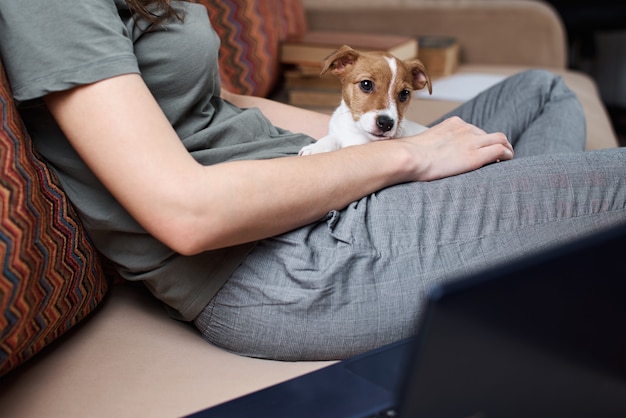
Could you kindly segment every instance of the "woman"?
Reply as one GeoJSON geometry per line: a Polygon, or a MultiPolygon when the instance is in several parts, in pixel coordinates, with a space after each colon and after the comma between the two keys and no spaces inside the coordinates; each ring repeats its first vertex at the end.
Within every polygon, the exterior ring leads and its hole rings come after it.
{"type": "Polygon", "coordinates": [[[0,50],[22,116],[38,149],[58,174],[95,244],[128,280],[140,280],[181,319],[194,322],[207,340],[243,355],[292,360],[341,358],[408,336],[413,330],[424,293],[433,284],[626,220],[625,150],[583,153],[585,123],[579,102],[558,77],[543,71],[526,72],[506,80],[415,137],[346,148],[339,151],[304,157],[295,156],[302,146],[325,134],[329,117],[258,98],[234,95],[220,89],[217,60],[219,42],[201,5],[165,0],[33,0],[0,4],[0,50]]]}

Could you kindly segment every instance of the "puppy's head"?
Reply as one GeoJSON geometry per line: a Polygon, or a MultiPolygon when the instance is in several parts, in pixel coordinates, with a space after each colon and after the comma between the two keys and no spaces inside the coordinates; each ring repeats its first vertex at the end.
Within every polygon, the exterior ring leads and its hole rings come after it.
{"type": "Polygon", "coordinates": [[[432,94],[432,85],[426,69],[422,62],[417,59],[406,61],[402,61],[385,52],[359,52],[345,45],[324,60],[322,64],[322,75],[328,72],[340,78],[342,83],[342,98],[350,110],[355,124],[372,140],[393,138],[396,134],[400,123],[409,104],[413,91],[427,87],[432,94]]]}

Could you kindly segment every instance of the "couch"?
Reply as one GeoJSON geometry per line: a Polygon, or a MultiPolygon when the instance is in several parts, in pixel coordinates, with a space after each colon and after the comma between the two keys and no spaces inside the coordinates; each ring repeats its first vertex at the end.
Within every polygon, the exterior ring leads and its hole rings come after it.
{"type": "MultiPolygon", "coordinates": [[[[140,285],[120,281],[94,248],[52,172],[33,149],[12,100],[6,76],[0,64],[0,256],[3,264],[0,280],[0,416],[7,417],[167,417],[182,416],[325,366],[333,362],[278,362],[241,357],[204,342],[191,325],[171,320],[162,306],[140,285]]],[[[508,75],[529,67],[548,68],[562,75],[581,100],[587,117],[588,149],[615,147],[618,142],[593,81],[583,74],[566,69],[566,35],[559,17],[547,3],[529,0],[454,1],[388,0],[382,8],[379,1],[347,0],[208,1],[196,1],[205,4],[223,41],[221,60],[224,81],[229,89],[243,93],[271,96],[282,89],[277,54],[280,41],[310,28],[402,33],[413,35],[455,35],[461,44],[461,73],[499,74],[508,75]]],[[[451,100],[415,100],[408,117],[426,124],[459,103],[451,100]]]]}

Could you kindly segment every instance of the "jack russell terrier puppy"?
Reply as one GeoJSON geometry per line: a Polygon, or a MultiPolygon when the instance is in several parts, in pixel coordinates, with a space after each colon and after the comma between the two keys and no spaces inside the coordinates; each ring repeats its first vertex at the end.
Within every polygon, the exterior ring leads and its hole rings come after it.
{"type": "Polygon", "coordinates": [[[342,101],[331,117],[328,135],[301,149],[298,155],[307,155],[331,151],[347,146],[363,144],[373,141],[413,135],[428,129],[416,123],[403,120],[404,113],[408,106],[413,92],[428,86],[428,91],[432,94],[432,83],[425,67],[418,59],[402,61],[385,52],[359,52],[345,45],[324,60],[320,76],[331,70],[331,74],[340,77],[342,84],[342,101]]]}

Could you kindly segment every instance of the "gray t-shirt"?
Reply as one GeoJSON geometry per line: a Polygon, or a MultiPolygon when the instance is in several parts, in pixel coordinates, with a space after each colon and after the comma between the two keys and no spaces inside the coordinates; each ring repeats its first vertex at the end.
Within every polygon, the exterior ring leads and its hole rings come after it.
{"type": "MultiPolygon", "coordinates": [[[[220,41],[210,25],[205,7],[193,3],[172,2],[184,15],[184,22],[174,21],[145,32],[145,22],[135,23],[124,0],[30,0],[26,1],[3,1],[0,5],[0,53],[22,116],[36,147],[57,173],[66,192],[80,214],[90,236],[99,250],[117,265],[122,276],[130,280],[142,280],[157,297],[175,310],[174,316],[190,321],[200,312],[254,245],[250,244],[212,251],[189,257],[179,255],[149,235],[110,195],[73,150],[42,102],[41,97],[51,92],[63,90],[126,73],[140,73],[191,155],[202,164],[208,165],[233,160],[273,158],[296,154],[303,145],[311,143],[311,138],[276,128],[256,109],[239,109],[220,98],[220,84],[217,60],[220,41]]],[[[154,183],[146,187],[160,187],[154,183]]]]}

